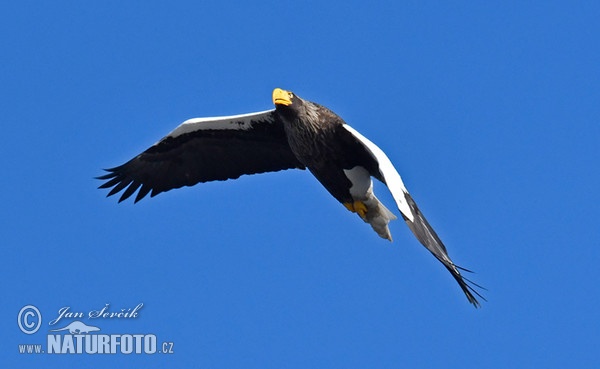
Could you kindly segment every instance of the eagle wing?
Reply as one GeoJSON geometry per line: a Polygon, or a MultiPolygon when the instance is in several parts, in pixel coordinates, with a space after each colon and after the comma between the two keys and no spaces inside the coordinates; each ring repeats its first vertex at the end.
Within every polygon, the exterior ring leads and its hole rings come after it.
{"type": "Polygon", "coordinates": [[[477,307],[479,303],[474,295],[476,295],[485,300],[469,283],[481,288],[481,287],[465,278],[461,275],[460,270],[469,271],[458,266],[451,260],[443,243],[426,219],[407,190],[399,174],[385,153],[376,145],[347,124],[344,124],[344,128],[352,134],[363,146],[371,155],[378,164],[378,172],[375,176],[386,184],[392,195],[408,226],[421,244],[429,250],[447,269],[458,283],[470,302],[477,307]]]}
{"type": "Polygon", "coordinates": [[[139,189],[135,201],[136,203],[150,193],[152,198],[159,193],[184,186],[192,186],[198,183],[217,180],[236,179],[242,175],[276,171],[295,168],[304,169],[290,149],[282,124],[273,110],[240,115],[208,118],[198,118],[187,120],[154,145],[124,164],[110,169],[105,169],[108,173],[97,178],[106,181],[98,188],[112,188],[107,197],[124,190],[118,202],[128,198],[139,189]]]}

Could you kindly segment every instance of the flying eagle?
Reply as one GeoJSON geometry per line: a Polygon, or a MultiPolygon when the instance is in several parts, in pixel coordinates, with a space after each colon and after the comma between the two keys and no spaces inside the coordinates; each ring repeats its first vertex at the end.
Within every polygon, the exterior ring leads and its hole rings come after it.
{"type": "Polygon", "coordinates": [[[466,271],[451,260],[443,243],[423,215],[404,185],[400,176],[384,152],[377,146],[347,124],[340,117],[324,106],[303,99],[294,93],[277,88],[273,92],[272,97],[275,109],[248,114],[187,120],[151,147],[123,165],[105,170],[109,173],[97,178],[106,181],[99,188],[112,188],[107,197],[124,190],[118,202],[130,198],[137,190],[136,203],[150,193],[151,197],[169,190],[208,181],[234,179],[243,175],[291,169],[308,169],[333,197],[371,226],[380,237],[393,240],[387,224],[397,217],[381,203],[373,193],[372,176],[387,185],[405,222],[416,237],[450,272],[472,304],[478,307],[479,303],[474,295],[484,298],[467,282],[477,285],[462,276],[460,270],[466,271]]]}

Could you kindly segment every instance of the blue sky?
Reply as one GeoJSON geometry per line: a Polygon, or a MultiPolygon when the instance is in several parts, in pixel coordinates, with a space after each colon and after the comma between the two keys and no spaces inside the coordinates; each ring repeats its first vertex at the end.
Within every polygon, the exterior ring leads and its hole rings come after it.
{"type": "MultiPolygon", "coordinates": [[[[119,366],[130,367],[266,368],[531,367],[597,367],[598,309],[597,265],[600,261],[599,202],[600,82],[599,5],[588,2],[327,2],[156,2],[19,2],[0,4],[0,112],[4,130],[1,144],[3,179],[0,183],[3,299],[0,309],[0,360],[12,367],[119,366]],[[250,176],[168,192],[134,205],[131,201],[120,204],[97,189],[101,168],[116,166],[140,153],[187,118],[245,113],[272,108],[271,91],[278,86],[329,107],[386,152],[403,177],[404,182],[457,263],[477,272],[469,277],[488,288],[482,309],[473,309],[445,269],[415,240],[403,221],[392,222],[393,244],[379,238],[369,227],[335,201],[308,172],[292,171],[250,176]],[[19,355],[18,344],[45,344],[52,320],[63,306],[85,314],[108,305],[113,313],[142,304],[142,308],[134,319],[82,319],[109,334],[155,334],[159,343],[173,342],[174,354],[134,355],[19,355]],[[39,332],[26,336],[16,323],[19,311],[28,304],[39,308],[43,321],[39,332]]],[[[379,185],[375,190],[392,209],[392,197],[379,185]]]]}

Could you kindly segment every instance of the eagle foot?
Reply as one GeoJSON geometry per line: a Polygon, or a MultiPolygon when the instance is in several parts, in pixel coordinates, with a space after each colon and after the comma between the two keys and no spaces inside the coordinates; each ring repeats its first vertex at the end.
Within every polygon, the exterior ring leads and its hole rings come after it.
{"type": "Polygon", "coordinates": [[[366,220],[367,208],[367,206],[361,201],[355,201],[352,203],[343,203],[343,204],[349,211],[357,213],[363,220],[366,220]]]}

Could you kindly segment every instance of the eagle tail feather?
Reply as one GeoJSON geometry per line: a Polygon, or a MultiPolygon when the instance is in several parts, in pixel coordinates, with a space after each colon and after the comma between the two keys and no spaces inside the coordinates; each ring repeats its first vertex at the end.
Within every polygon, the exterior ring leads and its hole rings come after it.
{"type": "Polygon", "coordinates": [[[392,237],[388,225],[390,221],[397,219],[397,217],[386,207],[379,201],[375,195],[372,194],[368,199],[363,201],[367,208],[366,215],[362,218],[365,222],[370,224],[374,231],[381,237],[390,241],[392,241],[392,237]]]}

